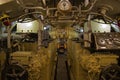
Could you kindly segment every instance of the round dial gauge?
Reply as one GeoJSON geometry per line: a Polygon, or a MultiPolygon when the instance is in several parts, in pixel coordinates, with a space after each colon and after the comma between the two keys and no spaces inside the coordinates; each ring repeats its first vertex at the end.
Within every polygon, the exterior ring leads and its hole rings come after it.
{"type": "Polygon", "coordinates": [[[69,1],[65,0],[61,1],[58,3],[58,9],[62,11],[69,11],[71,8],[71,3],[69,1]]]}

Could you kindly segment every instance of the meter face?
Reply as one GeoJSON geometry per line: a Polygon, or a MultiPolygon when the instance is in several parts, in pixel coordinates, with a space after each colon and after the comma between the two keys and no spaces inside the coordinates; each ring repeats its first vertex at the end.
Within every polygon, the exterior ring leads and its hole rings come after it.
{"type": "Polygon", "coordinates": [[[112,33],[94,33],[95,42],[96,48],[96,49],[101,50],[101,49],[104,50],[113,50],[120,49],[120,33],[114,32],[110,32],[112,33]]]}

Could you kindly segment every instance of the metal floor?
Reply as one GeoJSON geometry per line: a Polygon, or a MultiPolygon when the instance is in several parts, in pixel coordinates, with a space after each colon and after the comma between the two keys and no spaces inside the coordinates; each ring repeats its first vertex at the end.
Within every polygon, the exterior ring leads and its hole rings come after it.
{"type": "Polygon", "coordinates": [[[58,54],[58,60],[57,64],[56,73],[55,80],[70,80],[69,77],[67,65],[66,61],[67,59],[66,60],[66,55],[64,54],[58,54]]]}

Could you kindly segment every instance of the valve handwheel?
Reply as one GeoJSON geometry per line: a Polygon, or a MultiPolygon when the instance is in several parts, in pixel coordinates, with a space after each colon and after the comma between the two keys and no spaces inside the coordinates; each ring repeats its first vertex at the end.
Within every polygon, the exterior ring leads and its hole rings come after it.
{"type": "Polygon", "coordinates": [[[28,73],[22,66],[13,64],[8,66],[7,67],[5,73],[6,80],[28,80],[28,73]]]}
{"type": "Polygon", "coordinates": [[[98,45],[102,46],[106,46],[106,42],[104,38],[98,38],[98,45]]]}
{"type": "Polygon", "coordinates": [[[114,64],[111,65],[106,67],[101,71],[100,79],[98,80],[120,80],[120,67],[118,65],[114,64]]]}

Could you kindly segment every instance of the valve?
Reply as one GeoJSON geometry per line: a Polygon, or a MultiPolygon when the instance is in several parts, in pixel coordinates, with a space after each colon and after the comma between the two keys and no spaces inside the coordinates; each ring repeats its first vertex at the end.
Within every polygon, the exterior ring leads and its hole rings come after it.
{"type": "Polygon", "coordinates": [[[110,64],[112,65],[107,66],[101,71],[100,75],[100,79],[98,80],[120,80],[120,67],[116,64],[110,64]]]}
{"type": "MultiPolygon", "coordinates": [[[[28,80],[28,74],[27,70],[24,69],[23,66],[14,64],[10,64],[12,65],[8,65],[5,70],[3,74],[4,76],[5,74],[5,80],[28,80]]],[[[4,79],[3,78],[3,80],[4,80],[4,79]]]]}

